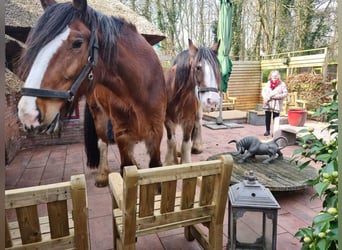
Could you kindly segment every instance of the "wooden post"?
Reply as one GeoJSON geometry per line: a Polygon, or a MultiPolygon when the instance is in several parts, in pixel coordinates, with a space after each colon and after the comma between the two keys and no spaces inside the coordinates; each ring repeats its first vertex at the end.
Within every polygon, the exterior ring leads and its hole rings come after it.
{"type": "Polygon", "coordinates": [[[72,208],[73,212],[72,213],[74,222],[75,240],[76,250],[83,250],[90,249],[89,245],[88,236],[88,219],[87,200],[85,175],[75,175],[71,177],[71,186],[72,208]]]}

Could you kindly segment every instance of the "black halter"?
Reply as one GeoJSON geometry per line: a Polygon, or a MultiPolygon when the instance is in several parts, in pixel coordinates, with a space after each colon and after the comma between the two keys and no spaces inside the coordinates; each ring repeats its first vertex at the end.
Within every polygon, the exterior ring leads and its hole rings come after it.
{"type": "Polygon", "coordinates": [[[93,77],[92,68],[97,64],[98,48],[99,48],[98,43],[98,38],[96,32],[95,20],[91,24],[91,35],[89,43],[88,54],[88,62],[83,68],[81,72],[77,78],[74,82],[69,90],[65,91],[54,90],[46,89],[22,88],[21,92],[23,96],[31,96],[45,98],[52,98],[67,99],[67,101],[72,102],[77,91],[87,75],[88,75],[89,85],[92,85],[93,77]]]}

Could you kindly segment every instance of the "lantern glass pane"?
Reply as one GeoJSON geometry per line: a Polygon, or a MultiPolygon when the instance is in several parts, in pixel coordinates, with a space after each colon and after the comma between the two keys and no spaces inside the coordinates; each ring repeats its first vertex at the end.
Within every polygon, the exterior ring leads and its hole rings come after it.
{"type": "Polygon", "coordinates": [[[252,245],[254,249],[272,249],[272,232],[273,226],[272,228],[273,223],[272,219],[268,218],[263,212],[255,211],[248,211],[244,213],[242,217],[237,218],[236,225],[236,235],[237,245],[238,249],[239,243],[243,243],[252,245]]]}

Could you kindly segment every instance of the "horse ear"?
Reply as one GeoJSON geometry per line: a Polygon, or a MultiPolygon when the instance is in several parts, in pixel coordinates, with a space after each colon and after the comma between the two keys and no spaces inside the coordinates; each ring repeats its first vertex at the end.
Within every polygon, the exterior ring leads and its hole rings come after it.
{"type": "Polygon", "coordinates": [[[56,3],[56,1],[54,0],[42,0],[40,1],[42,6],[44,10],[49,6],[56,3]]]}
{"type": "Polygon", "coordinates": [[[191,39],[188,39],[189,45],[189,52],[191,57],[194,57],[197,53],[198,49],[193,43],[191,39]]]}
{"type": "Polygon", "coordinates": [[[87,9],[87,0],[73,0],[73,5],[75,9],[79,11],[82,17],[86,17],[87,9]]]}
{"type": "Polygon", "coordinates": [[[212,47],[211,48],[217,55],[218,51],[220,44],[220,39],[218,42],[214,43],[212,47]]]}

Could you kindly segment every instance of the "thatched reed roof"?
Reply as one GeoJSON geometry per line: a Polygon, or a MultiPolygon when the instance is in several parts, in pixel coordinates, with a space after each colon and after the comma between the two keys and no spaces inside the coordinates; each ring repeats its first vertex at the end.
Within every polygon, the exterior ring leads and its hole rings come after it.
{"type": "MultiPolygon", "coordinates": [[[[137,28],[139,33],[143,34],[150,43],[154,44],[164,39],[165,35],[154,25],[150,22],[144,17],[139,15],[128,7],[121,3],[117,0],[88,0],[88,5],[101,12],[107,15],[112,16],[123,17],[129,22],[133,23],[137,28]]],[[[43,11],[39,0],[5,0],[5,25],[8,27],[26,28],[30,28],[34,26],[38,19],[42,15],[43,11]]],[[[65,2],[67,0],[59,0],[65,2]]]]}
{"type": "Polygon", "coordinates": [[[23,87],[23,82],[11,71],[7,68],[5,68],[5,93],[6,95],[20,92],[22,85],[23,87]]]}

